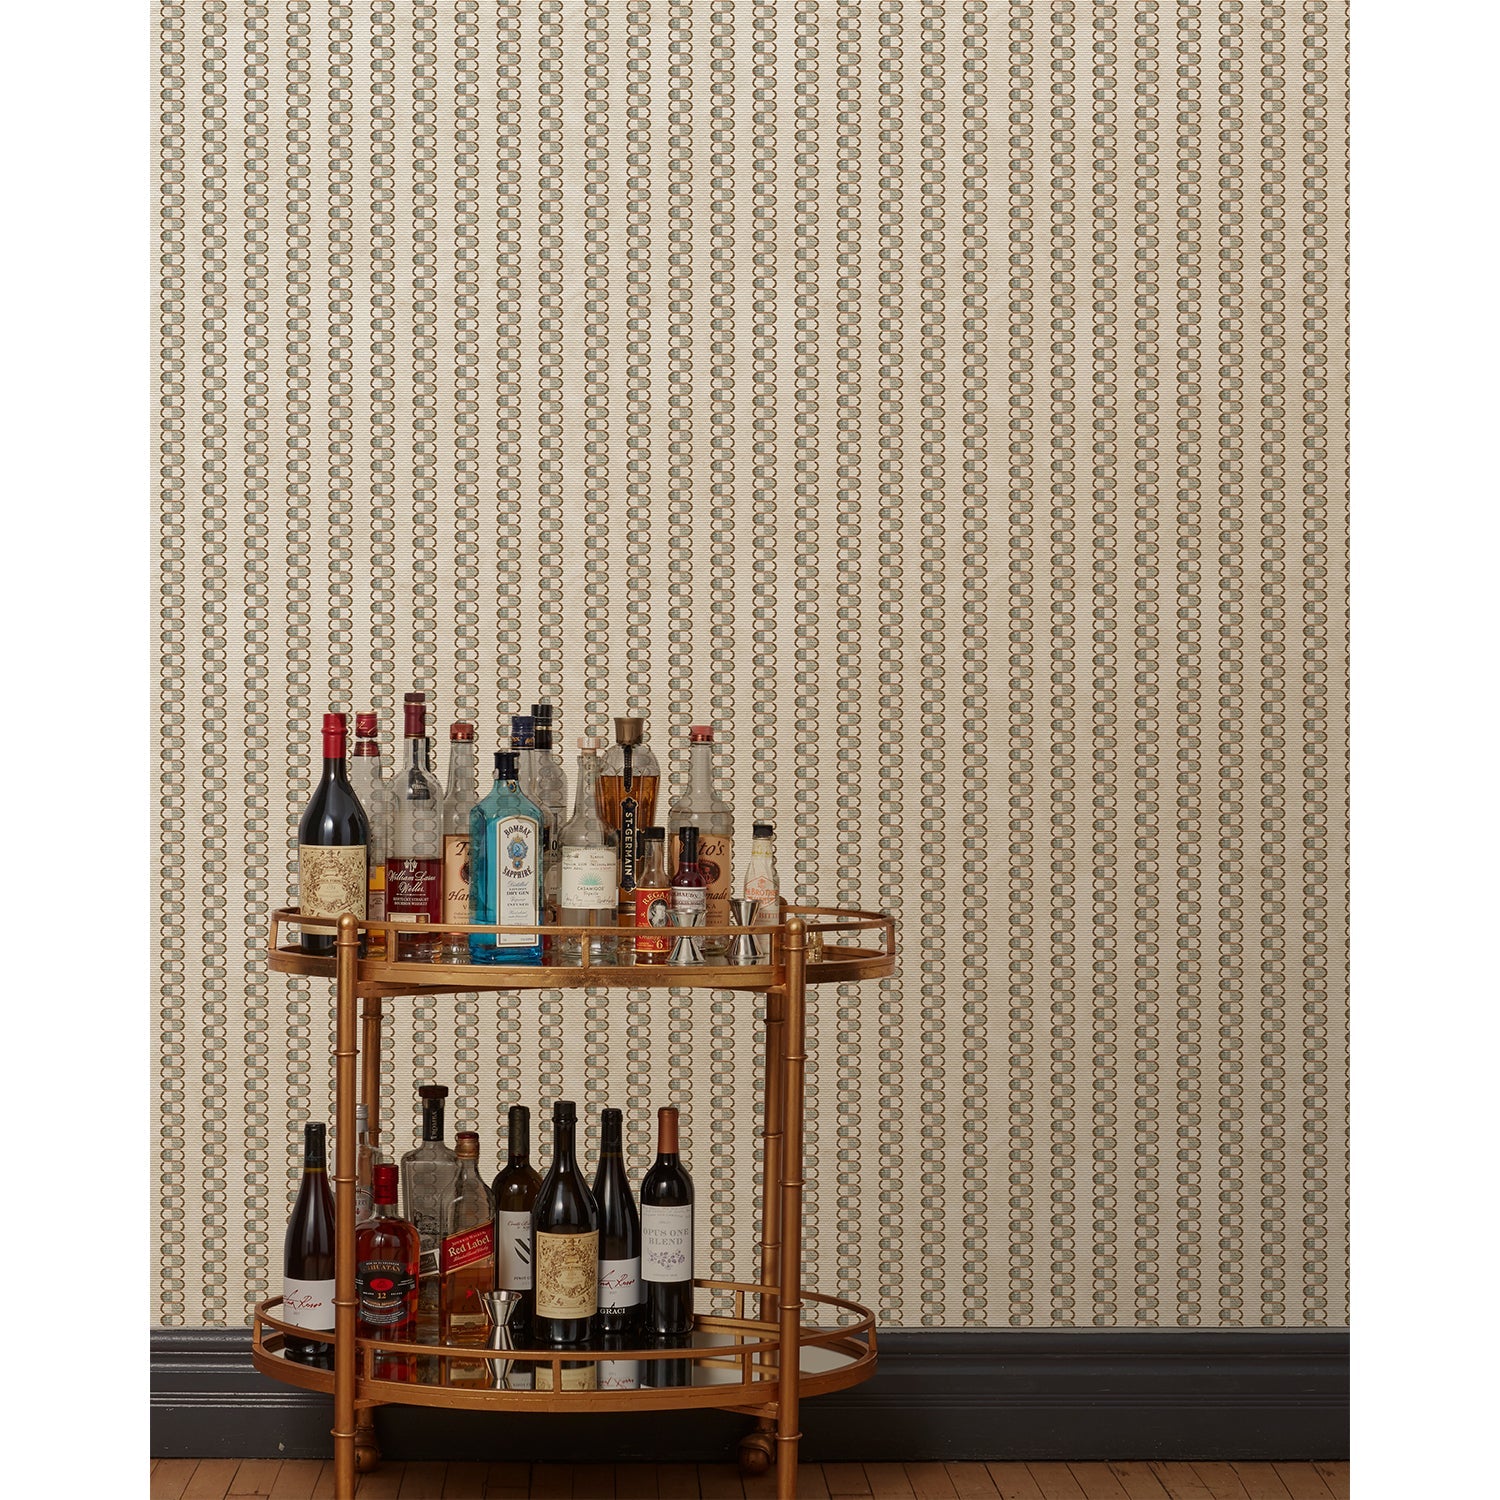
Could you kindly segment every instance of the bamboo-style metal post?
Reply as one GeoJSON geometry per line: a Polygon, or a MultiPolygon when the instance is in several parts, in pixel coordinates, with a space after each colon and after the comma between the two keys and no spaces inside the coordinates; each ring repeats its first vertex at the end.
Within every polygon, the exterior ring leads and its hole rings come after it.
{"type": "Polygon", "coordinates": [[[355,1234],[356,1139],[355,1132],[356,1064],[357,1057],[355,1000],[359,936],[357,920],[346,913],[338,919],[336,950],[336,1075],[335,1268],[334,1451],[336,1500],[354,1500],[355,1488],[356,1293],[355,1234]]]}
{"type": "Polygon", "coordinates": [[[378,1144],[382,1134],[380,1115],[380,1080],[383,1009],[381,997],[365,997],[361,1003],[360,1070],[360,1102],[366,1107],[369,1133],[372,1143],[378,1144]]]}
{"type": "Polygon", "coordinates": [[[803,1180],[803,1122],[805,1071],[805,1018],[806,1010],[805,923],[795,916],[786,925],[786,999],[784,1032],[783,1091],[785,1126],[781,1166],[780,1346],[778,1356],[777,1500],[796,1500],[798,1463],[801,1299],[801,1220],[803,1180]]]}
{"type": "MultiPolygon", "coordinates": [[[[766,990],[765,1031],[762,1196],[761,1282],[775,1286],[779,1280],[782,1239],[781,1226],[781,1166],[784,1135],[784,1102],[783,1051],[786,990],[784,985],[775,985],[766,990]]],[[[774,1321],[777,1315],[775,1298],[774,1294],[761,1296],[759,1317],[763,1320],[774,1321]]]]}

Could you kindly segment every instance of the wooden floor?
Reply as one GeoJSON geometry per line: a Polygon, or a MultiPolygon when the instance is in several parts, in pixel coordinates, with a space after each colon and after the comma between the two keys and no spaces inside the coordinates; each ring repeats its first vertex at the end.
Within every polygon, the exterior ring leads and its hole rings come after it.
{"type": "MultiPolygon", "coordinates": [[[[1345,1463],[940,1463],[804,1464],[800,1470],[802,1500],[904,1497],[908,1500],[1349,1500],[1349,1470],[1345,1463]]],[[[692,1497],[767,1497],[776,1494],[772,1475],[744,1481],[733,1465],[532,1465],[513,1463],[390,1463],[360,1480],[359,1500],[521,1500],[527,1497],[571,1497],[575,1500],[688,1500],[692,1497]]],[[[153,1459],[150,1494],[153,1500],[333,1500],[333,1463],[314,1460],[153,1459]]]]}

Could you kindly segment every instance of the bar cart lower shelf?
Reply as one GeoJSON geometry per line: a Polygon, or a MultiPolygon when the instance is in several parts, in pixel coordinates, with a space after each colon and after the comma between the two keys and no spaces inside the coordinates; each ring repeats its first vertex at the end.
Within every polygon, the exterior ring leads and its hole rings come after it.
{"type": "MultiPolygon", "coordinates": [[[[895,922],[883,913],[789,905],[776,927],[696,929],[700,937],[753,933],[763,947],[758,961],[747,964],[597,965],[585,960],[576,966],[417,963],[359,956],[363,946],[384,943],[393,955],[402,928],[375,922],[303,918],[295,908],[275,912],[271,922],[270,967],[277,972],[335,979],[335,1315],[332,1369],[295,1363],[283,1353],[286,1333],[310,1336],[280,1319],[280,1298],[266,1299],[254,1308],[252,1353],[256,1368],[272,1379],[334,1396],[335,1500],[353,1500],[357,1475],[380,1462],[372,1412],[391,1404],[485,1411],[616,1412],[716,1408],[744,1414],[756,1423],[740,1443],[740,1467],[754,1475],[775,1464],[778,1500],[795,1500],[800,1401],[865,1381],[877,1366],[874,1313],[852,1301],[803,1289],[801,1282],[806,985],[887,977],[895,970],[895,922]],[[384,1002],[397,997],[587,987],[605,988],[705,988],[764,994],[763,1116],[759,1219],[760,1269],[756,1281],[698,1278],[694,1332],[681,1340],[629,1349],[557,1348],[496,1351],[440,1344],[434,1327],[419,1327],[416,1343],[398,1343],[356,1337],[354,1200],[356,1091],[368,1110],[371,1135],[380,1140],[379,1072],[384,1002]],[[287,926],[337,935],[333,957],[309,956],[288,939],[287,926]]],[[[431,931],[519,935],[532,929],[446,926],[431,931]]],[[[553,938],[587,934],[587,928],[548,927],[553,938]]]]}

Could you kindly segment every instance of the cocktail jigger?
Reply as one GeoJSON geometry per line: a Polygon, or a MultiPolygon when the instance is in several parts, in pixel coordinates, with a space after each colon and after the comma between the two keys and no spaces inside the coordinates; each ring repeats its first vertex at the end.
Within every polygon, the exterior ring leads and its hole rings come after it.
{"type": "MultiPolygon", "coordinates": [[[[702,939],[687,933],[683,933],[675,938],[668,961],[672,965],[690,965],[703,963],[702,939]]],[[[673,910],[670,914],[673,925],[678,927],[704,926],[704,912],[673,910]]]]}
{"type": "MultiPolygon", "coordinates": [[[[740,933],[731,937],[725,961],[731,964],[754,964],[760,961],[756,936],[749,933],[740,933]]],[[[750,926],[758,903],[748,898],[730,898],[730,926],[750,926]]]]}
{"type": "MultiPolygon", "coordinates": [[[[490,1350],[510,1350],[515,1348],[514,1331],[521,1309],[523,1294],[515,1290],[495,1290],[483,1294],[492,1320],[492,1326],[489,1344],[490,1350]]],[[[491,1360],[496,1386],[502,1386],[515,1360],[491,1360]]]]}

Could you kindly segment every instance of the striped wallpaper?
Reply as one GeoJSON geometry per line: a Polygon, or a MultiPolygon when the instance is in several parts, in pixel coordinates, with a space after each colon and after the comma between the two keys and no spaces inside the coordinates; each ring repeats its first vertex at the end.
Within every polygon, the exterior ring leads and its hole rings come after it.
{"type": "MultiPolygon", "coordinates": [[[[157,625],[154,1317],[164,1326],[243,1325],[252,1301],[276,1290],[303,1120],[330,1110],[330,987],[267,974],[267,913],[293,894],[296,817],[308,794],[325,709],[378,708],[389,747],[402,692],[427,689],[439,724],[473,717],[486,759],[503,716],[545,692],[559,700],[564,744],[622,712],[642,713],[676,790],[690,721],[713,721],[738,826],[777,821],[784,889],[893,911],[904,951],[896,978],[812,994],[807,1269],[813,1287],[869,1302],[890,1325],[1331,1325],[1346,1321],[1345,10],[1342,4],[788,0],[203,0],[156,6],[157,625]]],[[[753,1271],[757,1005],[728,993],[625,991],[397,1002],[383,1072],[400,1150],[416,1135],[415,1083],[449,1083],[451,1128],[478,1128],[487,1174],[509,1102],[624,1106],[633,1167],[645,1167],[652,1107],[678,1099],[699,1196],[699,1264],[745,1277],[753,1271]]]]}

